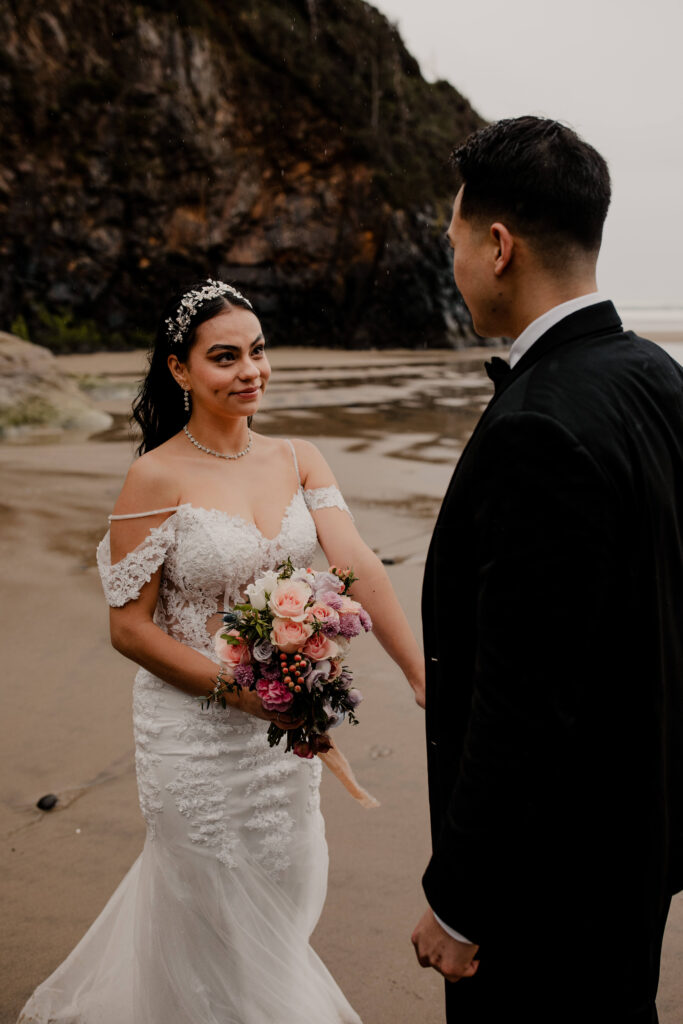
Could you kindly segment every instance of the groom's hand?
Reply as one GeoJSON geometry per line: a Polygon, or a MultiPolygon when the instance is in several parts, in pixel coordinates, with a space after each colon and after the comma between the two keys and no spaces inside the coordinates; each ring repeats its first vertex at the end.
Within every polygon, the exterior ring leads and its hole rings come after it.
{"type": "Polygon", "coordinates": [[[444,976],[449,982],[456,982],[463,978],[474,976],[478,968],[480,962],[474,959],[479,947],[474,944],[463,943],[450,936],[437,922],[432,911],[428,909],[416,927],[411,938],[421,967],[432,967],[444,976]]]}

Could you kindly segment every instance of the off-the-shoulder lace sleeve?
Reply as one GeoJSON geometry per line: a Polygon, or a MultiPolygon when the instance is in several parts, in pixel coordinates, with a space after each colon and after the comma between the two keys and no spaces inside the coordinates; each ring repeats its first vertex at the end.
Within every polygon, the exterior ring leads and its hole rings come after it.
{"type": "Polygon", "coordinates": [[[175,523],[172,517],[157,527],[152,528],[146,538],[135,548],[112,566],[111,561],[110,535],[109,530],[97,548],[97,562],[107,603],[113,607],[121,607],[130,601],[139,597],[142,587],[151,580],[152,576],[164,561],[167,552],[175,537],[175,523]]]}
{"type": "Polygon", "coordinates": [[[303,491],[305,502],[310,511],[314,511],[326,508],[335,507],[347,512],[353,520],[353,516],[338,487],[333,485],[331,486],[312,489],[308,489],[303,491]]]}

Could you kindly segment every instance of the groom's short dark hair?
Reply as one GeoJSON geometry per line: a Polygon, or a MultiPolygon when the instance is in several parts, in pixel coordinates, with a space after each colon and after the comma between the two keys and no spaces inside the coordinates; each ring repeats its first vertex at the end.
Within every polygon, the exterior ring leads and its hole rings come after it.
{"type": "Polygon", "coordinates": [[[464,186],[460,210],[461,216],[466,219],[501,221],[512,231],[529,238],[546,256],[568,244],[588,252],[598,252],[611,194],[609,172],[604,158],[571,129],[555,121],[531,116],[500,120],[472,134],[453,153],[452,158],[464,186]]]}

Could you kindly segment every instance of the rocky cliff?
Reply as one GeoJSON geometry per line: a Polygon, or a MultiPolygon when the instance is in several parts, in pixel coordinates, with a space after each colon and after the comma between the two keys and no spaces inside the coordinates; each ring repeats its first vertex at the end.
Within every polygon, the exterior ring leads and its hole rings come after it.
{"type": "Polygon", "coordinates": [[[455,292],[443,239],[454,188],[447,161],[451,147],[483,121],[448,83],[428,84],[387,19],[361,0],[107,0],[5,0],[0,6],[0,260],[0,326],[61,350],[144,344],[169,293],[200,275],[218,276],[244,289],[254,301],[272,343],[428,347],[467,339],[467,315],[455,292]]]}
{"type": "Polygon", "coordinates": [[[113,422],[111,415],[95,407],[77,385],[63,373],[55,356],[44,347],[32,344],[5,332],[0,332],[0,438],[10,437],[41,428],[53,434],[56,430],[75,428],[91,432],[108,428],[113,422]]]}

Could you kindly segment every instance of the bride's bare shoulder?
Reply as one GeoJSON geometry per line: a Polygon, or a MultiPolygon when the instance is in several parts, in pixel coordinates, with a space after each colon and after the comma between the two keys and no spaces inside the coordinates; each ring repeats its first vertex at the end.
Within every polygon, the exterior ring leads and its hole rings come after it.
{"type": "Polygon", "coordinates": [[[295,451],[302,483],[307,488],[312,488],[336,484],[335,478],[328,464],[319,449],[310,441],[294,437],[291,441],[295,451]]]}
{"type": "Polygon", "coordinates": [[[168,442],[155,449],[142,455],[133,462],[129,469],[120,494],[114,509],[114,514],[122,515],[162,508],[173,507],[178,504],[179,498],[178,476],[173,467],[173,446],[168,442]]]}

